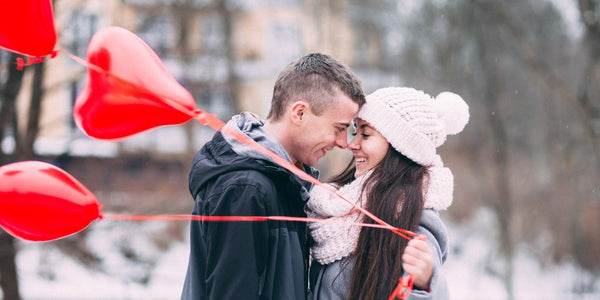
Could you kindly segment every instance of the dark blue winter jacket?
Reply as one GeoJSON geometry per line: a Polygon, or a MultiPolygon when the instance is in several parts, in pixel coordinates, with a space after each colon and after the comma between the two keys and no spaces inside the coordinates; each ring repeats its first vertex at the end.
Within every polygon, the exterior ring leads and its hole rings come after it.
{"type": "MultiPolygon", "coordinates": [[[[306,228],[306,223],[281,221],[253,222],[210,222],[192,221],[189,264],[181,299],[306,299],[308,250],[306,228]]],[[[195,156],[189,179],[190,192],[195,200],[193,215],[230,216],[286,216],[305,217],[304,207],[308,197],[309,184],[270,160],[250,151],[246,152],[228,137],[218,133],[195,156]]],[[[262,122],[245,113],[234,120],[243,132],[278,152],[283,148],[272,147],[273,139],[261,130],[262,122]]],[[[314,176],[319,176],[315,169],[305,169],[314,176]]]]}

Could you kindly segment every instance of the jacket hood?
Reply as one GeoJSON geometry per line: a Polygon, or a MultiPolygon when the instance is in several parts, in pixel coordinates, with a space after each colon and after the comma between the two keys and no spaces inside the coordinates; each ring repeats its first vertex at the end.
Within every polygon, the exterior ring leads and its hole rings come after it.
{"type": "MultiPolygon", "coordinates": [[[[302,199],[307,202],[312,184],[301,179],[273,161],[270,157],[257,151],[227,135],[217,132],[211,141],[207,142],[194,157],[189,179],[189,185],[190,191],[194,198],[201,187],[216,177],[229,172],[244,170],[257,170],[269,176],[286,176],[294,184],[299,186],[302,199]]],[[[276,139],[262,128],[264,122],[251,113],[243,113],[232,118],[226,125],[239,131],[248,136],[261,145],[267,148],[288,161],[291,161],[288,154],[276,139]]],[[[314,178],[318,178],[319,170],[306,166],[302,169],[314,178]]]]}

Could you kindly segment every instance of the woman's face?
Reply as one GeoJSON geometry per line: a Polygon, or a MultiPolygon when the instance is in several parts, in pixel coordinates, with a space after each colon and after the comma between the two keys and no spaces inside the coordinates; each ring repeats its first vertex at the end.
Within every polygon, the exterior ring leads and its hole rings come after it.
{"type": "Polygon", "coordinates": [[[356,166],[355,178],[358,178],[379,164],[385,156],[389,148],[389,144],[385,138],[367,122],[361,119],[356,119],[356,129],[355,136],[347,147],[353,152],[355,158],[356,166]]]}

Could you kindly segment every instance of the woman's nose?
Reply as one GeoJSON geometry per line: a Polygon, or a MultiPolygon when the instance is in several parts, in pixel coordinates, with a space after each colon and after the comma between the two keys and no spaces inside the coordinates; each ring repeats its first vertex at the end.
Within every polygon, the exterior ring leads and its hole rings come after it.
{"type": "Polygon", "coordinates": [[[348,149],[353,150],[358,150],[360,148],[359,145],[358,136],[355,136],[348,144],[348,149]]]}

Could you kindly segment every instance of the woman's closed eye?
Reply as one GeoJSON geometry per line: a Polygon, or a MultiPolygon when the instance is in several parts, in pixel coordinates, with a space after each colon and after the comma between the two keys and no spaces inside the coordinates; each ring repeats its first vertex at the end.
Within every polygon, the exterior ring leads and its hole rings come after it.
{"type": "MultiPolygon", "coordinates": [[[[361,137],[366,139],[367,138],[372,135],[368,133],[365,133],[364,131],[362,132],[360,134],[361,137]]],[[[356,131],[351,133],[352,136],[355,137],[359,134],[359,132],[356,131]]]]}

